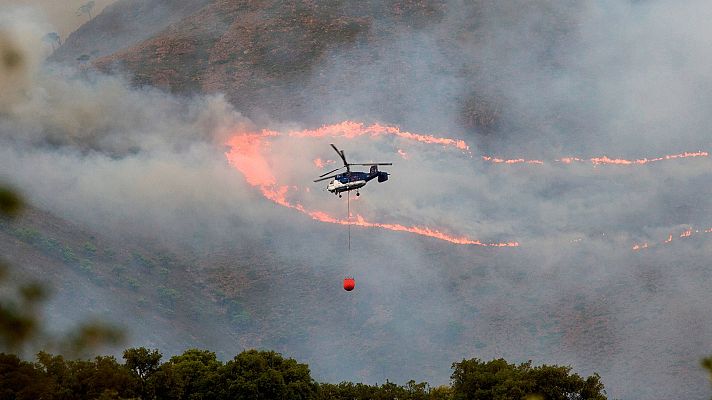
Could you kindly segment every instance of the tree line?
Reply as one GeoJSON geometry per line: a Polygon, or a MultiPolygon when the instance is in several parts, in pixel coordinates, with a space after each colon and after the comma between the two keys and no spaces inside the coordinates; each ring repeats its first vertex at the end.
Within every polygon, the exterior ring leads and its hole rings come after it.
{"type": "Polygon", "coordinates": [[[24,361],[14,354],[0,353],[0,399],[39,399],[60,400],[83,399],[232,399],[357,400],[514,399],[606,399],[603,385],[597,374],[584,378],[572,372],[570,367],[554,366],[532,366],[530,362],[515,365],[501,359],[485,362],[476,358],[452,363],[451,385],[432,387],[426,382],[417,383],[412,380],[401,386],[388,381],[380,385],[346,382],[336,384],[315,382],[307,365],[272,351],[246,350],[224,363],[208,350],[190,349],[163,362],[160,351],[141,347],[125,349],[122,363],[112,356],[99,356],[92,359],[73,360],[43,352],[38,353],[34,362],[24,361]]]}

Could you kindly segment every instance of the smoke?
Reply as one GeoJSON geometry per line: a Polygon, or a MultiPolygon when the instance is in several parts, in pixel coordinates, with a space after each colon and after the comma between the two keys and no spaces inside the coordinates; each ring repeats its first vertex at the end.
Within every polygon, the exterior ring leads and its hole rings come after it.
{"type": "MultiPolygon", "coordinates": [[[[75,0],[59,2],[48,0],[8,0],[4,2],[4,6],[10,7],[15,6],[21,6],[25,8],[31,8],[35,10],[35,14],[40,14],[44,16],[52,26],[56,29],[62,39],[65,38],[88,19],[88,15],[77,15],[78,8],[89,1],[87,0],[75,0]]],[[[95,5],[92,9],[93,17],[101,12],[103,8],[113,2],[110,0],[95,0],[95,5]]]]}
{"type": "MultiPolygon", "coordinates": [[[[20,186],[32,203],[91,230],[116,237],[157,242],[191,254],[200,266],[225,258],[213,269],[231,278],[224,286],[237,286],[246,305],[261,313],[259,324],[271,333],[247,331],[238,345],[226,339],[209,342],[228,352],[243,346],[268,346],[308,361],[318,379],[376,381],[413,379],[445,384],[450,363],[462,357],[505,357],[512,360],[570,364],[580,373],[600,372],[611,396],[625,398],[698,397],[708,388],[696,361],[707,352],[712,326],[704,317],[704,304],[709,304],[707,263],[711,242],[709,158],[679,159],[638,166],[595,166],[588,163],[491,164],[480,156],[553,160],[565,157],[651,158],[688,151],[709,150],[709,57],[707,21],[712,8],[702,2],[679,4],[666,1],[564,5],[546,1],[515,4],[452,1],[436,22],[419,28],[394,27],[387,40],[334,52],[300,88],[300,99],[313,99],[313,119],[331,123],[349,119],[398,125],[405,131],[466,141],[470,151],[391,135],[317,138],[289,136],[289,132],[317,128],[275,118],[269,126],[255,126],[217,94],[182,99],[154,89],[131,89],[123,78],[40,63],[44,51],[38,39],[46,29],[27,16],[0,19],[0,51],[7,62],[0,69],[0,82],[7,90],[0,101],[0,176],[20,186]],[[388,183],[369,183],[350,205],[353,213],[378,223],[426,226],[488,242],[519,241],[520,248],[490,249],[462,246],[380,229],[351,228],[352,251],[347,253],[347,227],[319,224],[306,216],[268,201],[225,157],[231,136],[260,132],[263,127],[281,133],[260,143],[261,161],[276,185],[288,186],[289,201],[345,219],[345,205],[310,180],[333,167],[316,168],[313,159],[339,161],[328,143],[338,144],[352,162],[393,162],[388,183]],[[356,275],[356,290],[345,297],[337,285],[346,273],[356,275]],[[248,264],[235,261],[249,248],[268,249],[248,264]],[[647,250],[632,251],[638,243],[649,243],[647,250]],[[243,274],[254,286],[241,287],[243,274]],[[690,227],[700,232],[680,237],[690,227]]],[[[380,29],[392,22],[386,19],[373,26],[380,29]]],[[[211,328],[229,330],[230,323],[211,328]]]]}
{"type": "Polygon", "coordinates": [[[191,210],[201,209],[200,221],[185,222],[187,226],[203,225],[205,215],[213,211],[210,207],[233,209],[228,204],[244,193],[222,156],[224,142],[232,131],[248,129],[250,122],[236,111],[220,95],[196,98],[177,98],[153,89],[138,90],[130,88],[122,78],[96,75],[89,71],[77,71],[57,65],[40,65],[44,49],[41,45],[42,28],[29,18],[5,15],[0,40],[5,61],[0,78],[6,88],[0,113],[0,135],[4,141],[2,163],[3,178],[16,181],[37,205],[91,225],[95,229],[125,225],[129,232],[157,235],[163,227],[170,231],[181,231],[167,222],[182,214],[189,220],[194,214],[191,210]],[[169,207],[161,200],[170,197],[176,200],[169,207]],[[216,201],[205,202],[208,197],[216,201]]]}
{"type": "MultiPolygon", "coordinates": [[[[474,158],[437,147],[386,139],[340,141],[340,147],[357,149],[375,160],[394,161],[387,191],[375,186],[355,209],[367,209],[382,220],[421,221],[477,238],[516,240],[523,246],[484,257],[470,253],[459,260],[450,254],[434,257],[396,241],[388,253],[407,258],[401,271],[389,257],[388,270],[393,275],[411,273],[411,289],[420,288],[430,300],[416,303],[439,310],[426,315],[454,315],[450,322],[462,324],[465,331],[450,343],[469,356],[488,357],[499,356],[571,364],[585,371],[600,371],[613,397],[637,398],[702,396],[708,385],[696,364],[707,351],[711,324],[694,311],[708,296],[700,283],[710,279],[700,268],[709,251],[709,159],[682,160],[647,166],[539,165],[486,165],[479,156],[552,160],[568,157],[652,158],[689,151],[709,151],[709,55],[707,19],[712,9],[703,2],[607,2],[564,5],[559,2],[449,2],[440,22],[418,29],[401,27],[375,49],[362,46],[333,53],[300,97],[312,98],[326,123],[349,119],[394,123],[410,131],[467,140],[474,158]],[[399,148],[411,156],[406,160],[394,156],[399,148]],[[646,243],[648,247],[635,253],[633,245],[646,243]],[[692,237],[682,235],[692,227],[692,237]]],[[[435,327],[411,326],[415,318],[403,312],[389,320],[386,332],[400,331],[404,337],[434,337],[435,327]]],[[[415,343],[396,345],[388,354],[396,356],[414,351],[415,343]]],[[[357,269],[379,261],[361,252],[357,269]]],[[[398,360],[383,361],[372,354],[374,365],[398,365],[398,360]]],[[[382,300],[392,311],[403,307],[399,301],[382,300]]],[[[391,289],[406,297],[407,289],[395,284],[391,289]]],[[[377,244],[365,253],[378,253],[377,244]]],[[[423,316],[419,306],[410,310],[423,316]]]]}

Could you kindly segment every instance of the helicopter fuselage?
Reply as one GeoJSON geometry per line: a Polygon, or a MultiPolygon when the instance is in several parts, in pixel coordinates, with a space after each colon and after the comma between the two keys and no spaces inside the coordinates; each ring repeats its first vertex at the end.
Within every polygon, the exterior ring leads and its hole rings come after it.
{"type": "Polygon", "coordinates": [[[342,197],[340,193],[356,190],[357,197],[359,194],[358,189],[364,186],[372,179],[377,178],[379,183],[387,181],[389,173],[377,170],[379,165],[392,165],[392,163],[348,163],[344,151],[339,149],[333,144],[330,145],[339,156],[343,162],[344,166],[332,170],[321,175],[313,182],[319,182],[331,179],[326,189],[330,192],[342,197]],[[351,171],[350,167],[355,165],[370,166],[369,172],[365,172],[351,171]],[[329,175],[345,167],[347,172],[334,175],[329,175]]]}
{"type": "Polygon", "coordinates": [[[353,190],[356,190],[366,185],[371,180],[377,177],[380,183],[388,179],[388,174],[380,171],[374,170],[376,171],[370,173],[362,172],[351,172],[337,175],[327,186],[327,190],[332,193],[337,194],[353,190]]]}

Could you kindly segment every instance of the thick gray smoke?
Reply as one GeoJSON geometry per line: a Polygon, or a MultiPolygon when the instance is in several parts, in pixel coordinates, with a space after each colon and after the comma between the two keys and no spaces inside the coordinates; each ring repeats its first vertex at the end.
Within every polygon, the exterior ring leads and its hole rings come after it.
{"type": "Polygon", "coordinates": [[[5,144],[2,148],[2,175],[22,188],[37,205],[68,217],[81,219],[96,229],[114,231],[121,225],[136,234],[158,235],[164,227],[170,232],[204,224],[206,215],[213,214],[216,224],[225,217],[244,194],[244,188],[224,159],[224,140],[234,132],[247,129],[249,123],[220,96],[183,99],[169,96],[156,90],[133,90],[121,78],[95,75],[90,71],[79,71],[56,65],[39,65],[44,49],[40,40],[43,31],[32,19],[5,16],[0,41],[4,64],[0,76],[5,89],[0,110],[0,131],[5,144]],[[175,198],[170,206],[160,199],[175,198]],[[183,223],[172,225],[179,214],[183,223]]]}
{"type": "MultiPolygon", "coordinates": [[[[705,287],[710,277],[702,267],[710,253],[710,193],[710,159],[669,161],[653,165],[620,167],[556,164],[551,161],[569,156],[584,158],[603,156],[633,159],[709,149],[710,93],[708,23],[712,8],[705,2],[648,1],[564,4],[560,2],[451,2],[440,23],[421,30],[403,30],[377,50],[360,48],[333,54],[328,73],[313,78],[313,94],[327,119],[360,118],[393,121],[410,130],[467,138],[475,155],[473,160],[451,153],[401,146],[415,155],[408,161],[398,160],[387,191],[368,192],[378,215],[438,223],[476,237],[520,240],[523,248],[460,265],[449,261],[445,267],[425,255],[412,259],[413,251],[394,246],[393,254],[408,254],[409,273],[429,292],[439,311],[428,315],[447,315],[460,308],[450,323],[465,325],[460,347],[467,356],[516,358],[573,364],[577,369],[601,372],[613,398],[700,397],[709,390],[697,362],[707,352],[712,326],[702,310],[709,299],[705,287]],[[549,165],[488,165],[479,161],[480,154],[545,160],[549,165]],[[463,101],[473,94],[484,118],[473,124],[462,124],[463,101]],[[634,243],[649,243],[648,253],[631,251],[634,243]],[[487,113],[497,115],[496,123],[488,124],[487,113]],[[691,226],[694,234],[689,238],[680,237],[691,226]],[[442,281],[432,282],[433,269],[442,281]]],[[[401,314],[399,326],[417,338],[430,329],[409,326],[413,320],[401,314]]]]}
{"type": "MultiPolygon", "coordinates": [[[[463,247],[403,233],[352,228],[352,252],[346,252],[346,227],[320,224],[263,198],[224,157],[225,141],[235,132],[259,130],[219,95],[181,99],[156,90],[129,88],[124,80],[42,63],[41,36],[47,28],[16,14],[0,18],[0,84],[7,89],[0,99],[0,177],[21,187],[33,204],[89,229],[118,237],[140,237],[178,248],[185,244],[204,263],[235,256],[253,239],[270,250],[251,264],[264,267],[249,301],[269,304],[268,325],[279,328],[273,337],[242,337],[239,345],[215,339],[201,341],[229,352],[244,346],[271,346],[309,362],[318,379],[375,381],[413,379],[446,384],[449,364],[465,356],[569,364],[581,373],[600,372],[612,398],[700,397],[709,390],[697,360],[708,353],[712,327],[704,308],[710,301],[706,263],[712,249],[710,189],[710,159],[673,160],[642,166],[563,165],[553,161],[564,156],[641,158],[709,149],[710,62],[707,21],[712,8],[702,1],[680,4],[667,1],[565,5],[542,1],[516,5],[494,2],[450,2],[439,23],[420,29],[397,31],[366,58],[359,47],[335,53],[302,90],[326,123],[349,119],[400,124],[403,130],[466,139],[472,153],[395,138],[317,139],[273,138],[264,151],[277,183],[296,187],[289,200],[343,218],[345,205],[309,182],[320,173],[311,160],[336,158],[327,143],[334,142],[354,161],[393,161],[392,178],[386,184],[369,183],[351,211],[375,222],[426,226],[488,242],[517,240],[522,246],[513,250],[463,247]],[[496,115],[496,123],[466,123],[463,104],[474,95],[480,107],[496,115]],[[480,160],[482,154],[542,159],[546,165],[491,165],[480,160]],[[345,297],[335,284],[345,274],[357,275],[357,290],[345,297]],[[679,235],[689,227],[701,231],[685,239],[679,235]],[[632,245],[646,242],[652,247],[635,253],[632,245]]],[[[311,128],[273,116],[277,130],[311,128]]],[[[243,272],[235,267],[227,276],[239,277],[243,272]]]]}
{"type": "MultiPolygon", "coordinates": [[[[51,0],[5,0],[4,5],[9,7],[11,6],[28,8],[31,7],[35,9],[35,13],[44,15],[55,29],[62,39],[87,21],[89,17],[86,13],[77,14],[81,6],[88,3],[88,1],[82,0],[74,0],[58,2],[51,0]]],[[[98,15],[104,7],[113,2],[113,0],[94,0],[94,7],[91,8],[92,16],[98,15]]]]}

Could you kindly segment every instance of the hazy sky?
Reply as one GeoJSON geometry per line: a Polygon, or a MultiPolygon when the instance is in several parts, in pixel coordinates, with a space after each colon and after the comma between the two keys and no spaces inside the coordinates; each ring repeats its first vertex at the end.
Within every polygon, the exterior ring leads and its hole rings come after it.
{"type": "MultiPolygon", "coordinates": [[[[3,0],[3,6],[25,6],[32,7],[39,10],[60,35],[63,40],[72,32],[88,20],[88,15],[77,16],[77,11],[80,6],[88,2],[87,0],[3,0]]],[[[92,16],[96,16],[106,6],[114,2],[114,0],[95,0],[95,5],[92,11],[92,16]]]]}

